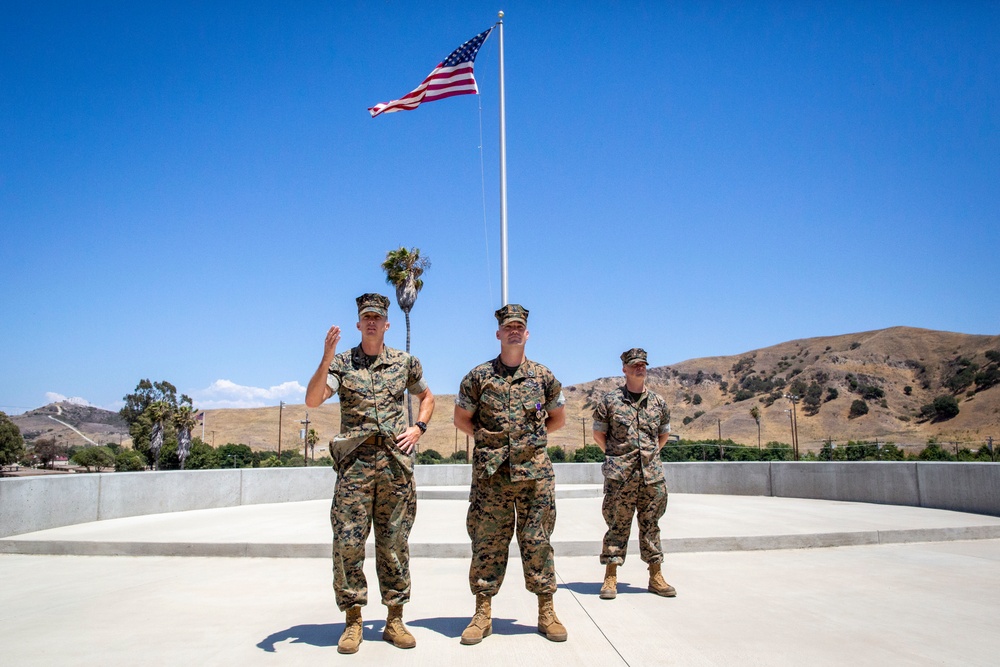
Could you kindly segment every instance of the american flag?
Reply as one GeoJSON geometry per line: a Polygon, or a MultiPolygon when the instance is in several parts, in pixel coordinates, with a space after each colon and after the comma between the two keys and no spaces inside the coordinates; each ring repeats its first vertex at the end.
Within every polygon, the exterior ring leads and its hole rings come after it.
{"type": "Polygon", "coordinates": [[[464,43],[443,60],[423,81],[418,87],[400,99],[378,104],[368,109],[373,118],[381,114],[414,109],[424,102],[430,102],[453,96],[479,93],[473,72],[474,62],[481,47],[493,28],[492,27],[464,43]]]}

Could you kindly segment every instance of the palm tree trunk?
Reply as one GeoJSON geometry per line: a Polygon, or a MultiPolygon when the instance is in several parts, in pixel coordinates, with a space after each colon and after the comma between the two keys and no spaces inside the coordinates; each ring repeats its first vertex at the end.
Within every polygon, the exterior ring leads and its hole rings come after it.
{"type": "MultiPolygon", "coordinates": [[[[408,355],[410,352],[410,319],[409,310],[404,311],[406,331],[406,351],[408,355]]],[[[414,423],[412,411],[412,398],[411,393],[407,390],[407,409],[408,425],[412,427],[414,423]]]]}

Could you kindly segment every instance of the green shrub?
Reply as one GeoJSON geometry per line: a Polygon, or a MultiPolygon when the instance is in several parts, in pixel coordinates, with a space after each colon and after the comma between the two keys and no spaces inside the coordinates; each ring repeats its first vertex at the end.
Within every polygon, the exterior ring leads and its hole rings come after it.
{"type": "Polygon", "coordinates": [[[935,422],[944,421],[955,417],[960,411],[957,400],[954,396],[946,395],[936,397],[931,404],[924,405],[921,409],[920,416],[935,422]]]}
{"type": "Polygon", "coordinates": [[[917,456],[918,460],[931,461],[953,461],[955,457],[949,452],[936,443],[931,442],[917,456]]]}
{"type": "Polygon", "coordinates": [[[996,366],[991,366],[975,374],[976,389],[980,391],[986,389],[995,385],[1000,384],[1000,367],[996,366]]]}
{"type": "Polygon", "coordinates": [[[116,460],[115,456],[108,447],[100,446],[91,446],[81,448],[72,455],[71,460],[77,464],[86,467],[88,472],[97,471],[101,468],[111,468],[115,466],[116,460]]]}
{"type": "Polygon", "coordinates": [[[253,467],[256,457],[250,447],[244,444],[238,444],[228,443],[219,447],[217,451],[219,460],[219,467],[224,468],[248,468],[253,467]]]}
{"type": "Polygon", "coordinates": [[[861,399],[855,399],[850,406],[849,415],[850,420],[867,414],[869,410],[867,403],[861,399]]]}
{"type": "Polygon", "coordinates": [[[566,454],[562,447],[556,446],[551,446],[546,449],[547,455],[552,462],[565,462],[566,458],[566,454]]]}
{"type": "Polygon", "coordinates": [[[884,397],[884,392],[881,388],[871,385],[860,385],[858,388],[858,392],[862,397],[863,399],[868,400],[879,399],[884,397]]]}
{"type": "Polygon", "coordinates": [[[416,464],[431,465],[443,462],[443,457],[439,452],[432,448],[427,448],[429,449],[418,451],[416,458],[416,464]]]}
{"type": "Polygon", "coordinates": [[[123,449],[115,456],[115,470],[118,472],[125,472],[146,470],[146,459],[141,453],[133,449],[123,449]]]}
{"type": "Polygon", "coordinates": [[[574,454],[573,461],[578,463],[585,462],[603,462],[605,454],[597,445],[586,445],[576,450],[574,454]]]}

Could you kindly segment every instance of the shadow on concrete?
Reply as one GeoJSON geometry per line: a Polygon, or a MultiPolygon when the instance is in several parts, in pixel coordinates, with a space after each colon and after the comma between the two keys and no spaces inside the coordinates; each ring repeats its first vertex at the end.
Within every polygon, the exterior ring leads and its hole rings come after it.
{"type": "MultiPolygon", "coordinates": [[[[463,630],[468,626],[471,616],[461,617],[439,617],[406,621],[407,625],[425,628],[447,637],[455,639],[460,638],[463,630]]],[[[513,619],[499,618],[493,617],[492,622],[492,634],[507,635],[515,635],[532,634],[538,631],[536,627],[516,623],[513,619]]]]}
{"type": "Polygon", "coordinates": [[[298,625],[272,634],[258,643],[257,647],[267,652],[276,652],[276,644],[288,641],[292,643],[302,643],[318,647],[332,647],[336,646],[345,626],[344,622],[337,624],[312,624],[298,625]]]}
{"type": "MultiPolygon", "coordinates": [[[[557,585],[560,588],[567,589],[577,594],[599,596],[600,591],[603,581],[596,582],[570,582],[557,585]]],[[[645,587],[636,587],[619,580],[616,589],[618,594],[648,594],[648,589],[645,587]]]]}

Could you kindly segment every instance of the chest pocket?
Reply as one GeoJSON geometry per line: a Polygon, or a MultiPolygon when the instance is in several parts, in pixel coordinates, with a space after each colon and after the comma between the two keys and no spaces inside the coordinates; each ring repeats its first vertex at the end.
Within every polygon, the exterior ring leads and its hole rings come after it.
{"type": "Polygon", "coordinates": [[[642,410],[639,415],[638,426],[642,433],[651,439],[655,442],[657,440],[659,428],[659,420],[656,412],[649,410],[642,410]]]}
{"type": "Polygon", "coordinates": [[[390,366],[381,366],[373,370],[372,375],[373,380],[376,387],[383,388],[396,400],[402,399],[406,386],[406,371],[404,366],[400,364],[395,364],[390,366]]]}
{"type": "Polygon", "coordinates": [[[346,373],[341,376],[341,394],[342,400],[348,401],[361,402],[371,400],[373,396],[371,378],[367,369],[362,371],[346,373]]]}

